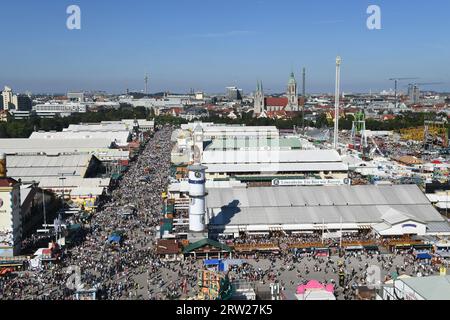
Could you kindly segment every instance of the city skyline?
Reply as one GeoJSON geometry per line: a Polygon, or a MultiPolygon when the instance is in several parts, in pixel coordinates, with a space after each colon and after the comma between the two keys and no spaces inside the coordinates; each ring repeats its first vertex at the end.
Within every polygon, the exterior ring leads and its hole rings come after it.
{"type": "MultiPolygon", "coordinates": [[[[223,92],[226,86],[236,85],[248,92],[254,91],[258,80],[263,80],[267,94],[284,92],[290,72],[294,71],[297,81],[301,82],[301,68],[307,67],[307,92],[333,92],[335,55],[342,55],[342,91],[347,92],[374,92],[393,88],[392,77],[420,77],[420,81],[444,83],[426,89],[449,92],[450,77],[446,67],[450,50],[450,42],[444,35],[450,24],[445,16],[450,4],[439,0],[433,1],[433,5],[422,3],[376,1],[382,11],[382,30],[369,30],[366,26],[368,1],[349,1],[340,5],[327,0],[315,5],[304,1],[282,1],[277,3],[266,1],[229,1],[225,3],[199,0],[194,4],[181,1],[170,1],[163,3],[144,3],[137,1],[118,3],[77,1],[82,13],[82,30],[68,30],[65,25],[69,0],[57,4],[25,1],[4,4],[5,12],[21,11],[21,16],[7,15],[0,22],[0,26],[8,43],[0,53],[3,63],[0,74],[0,86],[8,85],[18,92],[65,92],[73,90],[102,90],[113,93],[144,89],[144,76],[149,73],[149,91],[187,92],[192,89],[213,93],[223,92]]],[[[401,83],[399,89],[405,92],[407,83],[401,83]]]]}

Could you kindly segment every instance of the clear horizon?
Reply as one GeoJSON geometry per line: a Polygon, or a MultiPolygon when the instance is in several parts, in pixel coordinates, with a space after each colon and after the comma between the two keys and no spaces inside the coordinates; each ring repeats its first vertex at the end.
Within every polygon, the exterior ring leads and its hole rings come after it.
{"type": "MultiPolygon", "coordinates": [[[[418,82],[443,82],[441,85],[424,86],[423,90],[450,92],[450,73],[448,69],[450,53],[450,40],[447,33],[450,23],[447,16],[450,6],[449,1],[437,0],[426,2],[400,0],[396,1],[369,1],[351,0],[340,4],[330,0],[317,2],[285,0],[275,2],[267,0],[242,1],[232,0],[226,2],[201,0],[187,2],[180,0],[146,2],[135,0],[111,3],[107,0],[42,2],[22,0],[3,4],[0,26],[3,31],[3,44],[1,52],[0,86],[8,85],[16,92],[30,91],[34,93],[100,90],[115,94],[127,91],[143,91],[145,73],[150,75],[149,92],[166,91],[184,93],[191,89],[213,93],[225,92],[225,87],[236,85],[247,93],[254,91],[257,80],[262,80],[267,94],[284,92],[291,71],[295,72],[297,80],[301,85],[301,69],[307,67],[307,93],[334,92],[335,56],[342,55],[342,91],[347,92],[377,92],[394,88],[391,77],[419,77],[418,82]],[[382,15],[382,30],[370,30],[366,28],[367,7],[372,4],[380,5],[382,15]],[[68,30],[66,9],[71,3],[81,7],[81,30],[68,30]]],[[[399,84],[399,91],[406,91],[407,81],[399,84]]]]}

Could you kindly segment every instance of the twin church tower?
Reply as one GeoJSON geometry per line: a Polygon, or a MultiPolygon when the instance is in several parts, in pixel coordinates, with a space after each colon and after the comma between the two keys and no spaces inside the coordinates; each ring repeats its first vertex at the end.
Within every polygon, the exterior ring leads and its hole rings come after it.
{"type": "Polygon", "coordinates": [[[262,81],[258,81],[254,99],[254,110],[255,117],[259,115],[266,112],[277,111],[285,111],[296,112],[300,111],[300,103],[298,95],[297,84],[295,77],[293,72],[292,72],[289,79],[287,88],[287,92],[285,97],[277,98],[265,98],[263,86],[262,81]]]}

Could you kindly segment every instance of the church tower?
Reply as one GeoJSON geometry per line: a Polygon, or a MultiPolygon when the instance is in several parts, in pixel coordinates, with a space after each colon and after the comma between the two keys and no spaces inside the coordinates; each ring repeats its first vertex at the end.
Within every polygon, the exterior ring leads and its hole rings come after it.
{"type": "Polygon", "coordinates": [[[262,81],[258,81],[254,99],[254,116],[256,116],[262,113],[265,109],[264,94],[262,81]]]}
{"type": "Polygon", "coordinates": [[[286,111],[299,111],[299,106],[297,88],[297,82],[295,78],[294,74],[292,71],[288,84],[287,93],[288,103],[286,107],[286,111]]]}

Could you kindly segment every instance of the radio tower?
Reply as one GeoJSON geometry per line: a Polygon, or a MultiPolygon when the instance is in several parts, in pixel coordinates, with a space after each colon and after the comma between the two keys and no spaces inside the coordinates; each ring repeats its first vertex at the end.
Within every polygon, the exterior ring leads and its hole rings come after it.
{"type": "Polygon", "coordinates": [[[334,138],[334,149],[338,151],[339,143],[339,117],[340,95],[340,66],[342,61],[340,56],[339,55],[336,59],[336,80],[335,101],[335,117],[334,138]]]}
{"type": "Polygon", "coordinates": [[[145,95],[149,94],[148,93],[148,83],[149,79],[148,74],[146,74],[144,79],[145,83],[145,95]]]}

